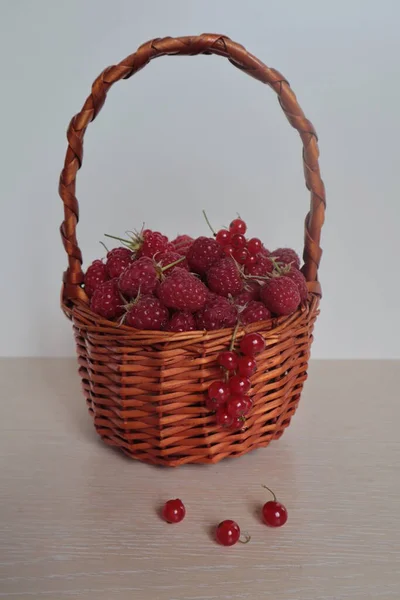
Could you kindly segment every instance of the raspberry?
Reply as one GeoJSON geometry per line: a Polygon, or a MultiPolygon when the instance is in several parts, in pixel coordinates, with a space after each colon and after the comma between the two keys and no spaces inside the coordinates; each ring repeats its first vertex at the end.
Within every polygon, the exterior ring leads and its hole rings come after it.
{"type": "MultiPolygon", "coordinates": [[[[168,250],[157,255],[157,266],[161,267],[165,267],[183,258],[183,256],[176,251],[168,250]]],[[[186,259],[180,262],[176,265],[164,271],[165,276],[171,275],[177,267],[184,269],[188,271],[189,267],[186,259]]]]}
{"type": "Polygon", "coordinates": [[[247,325],[252,323],[266,320],[270,319],[271,315],[269,310],[262,302],[256,301],[250,301],[240,314],[240,321],[243,325],[247,325]]]}
{"type": "Polygon", "coordinates": [[[306,280],[302,272],[295,268],[291,267],[289,271],[285,272],[284,275],[294,281],[298,288],[300,294],[301,302],[306,302],[308,295],[308,290],[306,280]]]}
{"type": "Polygon", "coordinates": [[[250,301],[259,300],[260,294],[260,285],[258,282],[249,280],[245,282],[243,291],[238,294],[234,299],[236,306],[243,306],[247,305],[250,301]]]}
{"type": "Polygon", "coordinates": [[[260,293],[261,299],[270,311],[276,315],[288,315],[294,312],[298,307],[300,303],[300,294],[297,286],[295,282],[285,276],[271,278],[261,289],[260,293]]]}
{"type": "Polygon", "coordinates": [[[234,296],[241,292],[244,286],[243,280],[240,272],[235,262],[230,258],[224,258],[215,263],[207,272],[207,279],[210,290],[220,295],[225,296],[232,295],[234,296]]]}
{"type": "Polygon", "coordinates": [[[126,248],[120,247],[111,250],[107,253],[106,270],[109,278],[119,277],[131,262],[133,258],[132,252],[126,248]]]}
{"type": "Polygon", "coordinates": [[[226,298],[215,295],[209,299],[203,309],[196,314],[196,321],[198,329],[203,330],[214,330],[226,328],[234,326],[237,320],[237,308],[226,298]]]}
{"type": "Polygon", "coordinates": [[[91,300],[90,307],[93,312],[107,319],[112,319],[121,316],[124,311],[124,301],[120,294],[118,286],[118,279],[114,278],[99,285],[94,292],[91,300]]]}
{"type": "Polygon", "coordinates": [[[297,253],[293,249],[289,248],[277,248],[271,255],[279,262],[286,264],[290,264],[294,267],[298,269],[300,268],[300,259],[297,253]]]}
{"type": "Polygon", "coordinates": [[[183,269],[176,268],[171,276],[167,277],[158,287],[157,293],[160,299],[165,306],[178,310],[185,311],[194,312],[201,309],[206,303],[208,299],[209,293],[205,285],[194,275],[183,269]]]}
{"type": "Polygon", "coordinates": [[[163,235],[159,232],[154,232],[150,230],[145,230],[142,235],[141,245],[137,252],[137,257],[145,257],[154,258],[159,253],[173,248],[169,242],[167,237],[163,235]]]}
{"type": "Polygon", "coordinates": [[[187,254],[188,262],[191,270],[203,276],[207,271],[222,255],[223,251],[221,247],[215,239],[206,237],[198,237],[192,244],[187,254]]]}
{"type": "Polygon", "coordinates": [[[85,290],[89,298],[93,295],[94,291],[103,283],[108,280],[108,277],[105,264],[100,260],[95,260],[88,268],[86,272],[84,281],[85,285],[85,290]]]}
{"type": "Polygon", "coordinates": [[[193,242],[193,238],[191,236],[185,235],[179,235],[171,242],[174,249],[182,255],[187,255],[187,253],[193,242]]]}
{"type": "Polygon", "coordinates": [[[146,330],[163,330],[168,323],[169,313],[159,300],[153,296],[144,295],[138,297],[126,314],[125,321],[126,324],[137,329],[146,330]]]}
{"type": "Polygon", "coordinates": [[[196,322],[194,317],[192,313],[188,312],[176,312],[171,318],[166,329],[171,332],[183,332],[196,330],[196,322]]]}
{"type": "Polygon", "coordinates": [[[273,262],[264,254],[260,252],[260,253],[256,255],[257,260],[256,264],[246,265],[245,269],[245,273],[254,276],[259,276],[264,277],[273,271],[274,267],[273,262]]]}
{"type": "Polygon", "coordinates": [[[147,257],[142,257],[129,265],[122,274],[119,279],[119,288],[122,294],[127,297],[130,298],[136,297],[139,292],[145,295],[152,293],[155,289],[157,284],[157,272],[152,260],[147,257]]]}

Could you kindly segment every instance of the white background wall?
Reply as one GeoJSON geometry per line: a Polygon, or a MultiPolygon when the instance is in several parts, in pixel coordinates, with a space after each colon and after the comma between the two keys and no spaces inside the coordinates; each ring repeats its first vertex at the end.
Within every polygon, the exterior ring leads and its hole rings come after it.
{"type": "MultiPolygon", "coordinates": [[[[90,89],[91,82],[104,67],[120,60],[149,38],[212,32],[225,33],[287,76],[305,112],[316,127],[320,140],[322,173],[328,192],[328,212],[322,240],[324,255],[320,274],[324,295],[313,355],[317,358],[400,358],[399,136],[400,132],[399,36],[400,4],[397,0],[301,0],[200,0],[67,0],[0,0],[0,98],[1,246],[2,266],[0,355],[68,355],[74,352],[70,325],[59,310],[59,288],[66,261],[58,234],[63,209],[56,189],[66,147],[65,130],[70,117],[79,110],[90,89]]],[[[268,246],[291,245],[301,250],[303,221],[308,205],[308,194],[303,184],[300,139],[284,118],[273,91],[246,76],[218,57],[160,58],[130,80],[119,83],[111,91],[103,111],[87,132],[83,170],[79,174],[77,191],[82,213],[78,233],[86,265],[102,251],[98,243],[104,231],[118,233],[141,226],[142,222],[173,235],[177,232],[206,233],[200,210],[205,207],[215,225],[227,224],[238,210],[249,222],[252,234],[262,237],[268,246]]]]}

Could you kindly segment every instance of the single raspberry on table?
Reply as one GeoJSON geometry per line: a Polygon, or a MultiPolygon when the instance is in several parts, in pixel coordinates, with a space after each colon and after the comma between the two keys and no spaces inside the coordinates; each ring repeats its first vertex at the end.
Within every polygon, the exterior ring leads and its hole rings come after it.
{"type": "Polygon", "coordinates": [[[119,288],[122,294],[128,298],[135,298],[139,292],[145,295],[152,293],[155,289],[157,284],[157,272],[152,259],[146,257],[142,257],[129,265],[119,278],[119,288]]]}
{"type": "Polygon", "coordinates": [[[166,329],[171,332],[181,332],[192,331],[197,329],[194,315],[192,313],[185,311],[181,311],[173,314],[170,320],[166,329]]]}
{"type": "Polygon", "coordinates": [[[177,267],[184,269],[188,271],[189,267],[186,259],[182,260],[184,256],[175,251],[168,250],[157,255],[156,260],[157,266],[162,268],[175,263],[180,260],[179,263],[163,271],[164,275],[167,276],[171,275],[177,267]]]}
{"type": "Polygon", "coordinates": [[[267,320],[271,318],[271,313],[269,309],[261,302],[257,301],[250,301],[244,309],[240,313],[239,317],[240,321],[243,325],[247,325],[256,322],[263,321],[267,320]]]}
{"type": "Polygon", "coordinates": [[[227,298],[216,295],[210,295],[210,297],[203,309],[196,313],[196,321],[198,329],[203,330],[214,330],[232,327],[237,323],[237,309],[227,298]]]}
{"type": "Polygon", "coordinates": [[[296,283],[286,276],[282,276],[278,277],[274,277],[267,281],[265,285],[261,288],[260,295],[261,299],[269,310],[274,314],[278,316],[292,314],[298,307],[301,300],[299,291],[296,283]]]}
{"type": "Polygon", "coordinates": [[[137,329],[146,330],[163,330],[167,325],[169,317],[169,313],[167,308],[163,306],[159,299],[149,295],[140,296],[132,303],[128,307],[124,321],[124,323],[137,329]]]}
{"type": "Polygon", "coordinates": [[[234,296],[238,294],[243,290],[244,284],[243,278],[238,266],[232,258],[223,258],[214,264],[207,272],[207,279],[210,290],[222,296],[226,296],[230,295],[234,296]]]}
{"type": "Polygon", "coordinates": [[[245,274],[253,276],[257,276],[264,277],[273,272],[274,266],[273,262],[264,254],[260,252],[260,253],[255,256],[257,260],[254,264],[246,265],[245,270],[245,274]]]}
{"type": "Polygon", "coordinates": [[[174,250],[178,252],[182,255],[186,256],[189,249],[194,241],[192,237],[188,235],[178,235],[171,243],[174,248],[174,250]]]}
{"type": "Polygon", "coordinates": [[[215,239],[202,236],[194,240],[187,254],[188,262],[191,270],[203,276],[211,266],[223,255],[223,251],[220,245],[215,239]]]}
{"type": "Polygon", "coordinates": [[[173,273],[158,285],[157,290],[158,297],[165,306],[176,310],[194,312],[201,309],[206,304],[209,294],[208,290],[201,280],[197,278],[194,274],[190,273],[183,269],[176,268],[173,273]]]}
{"type": "Polygon", "coordinates": [[[114,278],[99,285],[94,292],[90,303],[90,307],[93,312],[107,319],[112,319],[121,316],[124,312],[124,300],[121,296],[118,286],[118,279],[114,278]]]}
{"type": "Polygon", "coordinates": [[[302,272],[296,268],[292,267],[286,272],[284,272],[284,276],[289,277],[297,285],[301,300],[303,303],[307,300],[308,294],[307,282],[302,272]]]}
{"type": "Polygon", "coordinates": [[[251,280],[247,280],[244,284],[244,289],[239,294],[234,297],[234,303],[239,307],[247,305],[251,301],[259,300],[260,294],[260,285],[257,281],[251,280]]]}
{"type": "Polygon", "coordinates": [[[134,257],[133,253],[127,248],[119,247],[109,251],[107,254],[106,267],[107,275],[111,278],[119,277],[127,267],[132,261],[134,257]]]}
{"type": "Polygon", "coordinates": [[[300,259],[297,253],[293,249],[289,248],[279,248],[274,251],[270,254],[279,262],[285,264],[290,264],[299,270],[300,267],[300,259]]]}
{"type": "Polygon", "coordinates": [[[84,282],[85,286],[85,290],[89,298],[93,295],[94,291],[103,283],[109,279],[106,268],[105,264],[100,260],[95,260],[88,268],[85,275],[84,282]]]}

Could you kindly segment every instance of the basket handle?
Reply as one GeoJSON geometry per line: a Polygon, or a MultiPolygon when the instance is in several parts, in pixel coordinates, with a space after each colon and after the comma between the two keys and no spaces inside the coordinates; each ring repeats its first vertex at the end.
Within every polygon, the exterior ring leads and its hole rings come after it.
{"type": "Polygon", "coordinates": [[[306,119],[289,84],[279,72],[268,67],[251,54],[242,46],[219,34],[203,34],[199,36],[155,39],[140,46],[137,51],[116,65],[106,68],[93,83],[91,93],[86,100],[80,112],[73,117],[67,131],[68,147],[59,184],[59,193],[64,205],[64,220],[60,228],[63,244],[68,257],[68,267],[63,277],[62,300],[76,300],[89,301],[81,285],[84,278],[82,270],[82,255],[76,239],[76,228],[79,218],[79,207],[75,192],[76,175],[82,164],[83,154],[83,140],[88,124],[94,120],[104,104],[108,90],[116,82],[122,79],[128,79],[155,58],[166,55],[181,55],[216,54],[227,58],[233,65],[251,76],[268,85],[277,93],[279,102],[289,122],[299,133],[303,143],[303,158],[305,181],[311,195],[310,209],[305,220],[304,249],[303,255],[304,263],[303,271],[310,291],[320,295],[321,290],[317,277],[317,273],[322,251],[319,244],[326,206],[324,186],[320,176],[318,160],[319,154],[316,131],[310,121],[306,119]]]}

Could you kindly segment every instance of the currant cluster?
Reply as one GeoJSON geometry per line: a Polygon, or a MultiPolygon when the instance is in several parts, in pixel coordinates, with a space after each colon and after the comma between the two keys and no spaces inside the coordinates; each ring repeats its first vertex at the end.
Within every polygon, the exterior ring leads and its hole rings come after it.
{"type": "Polygon", "coordinates": [[[220,353],[218,357],[218,364],[224,371],[225,379],[215,381],[209,386],[205,404],[208,410],[214,411],[217,424],[225,429],[236,430],[243,429],[246,416],[252,408],[252,402],[248,394],[251,387],[250,377],[256,371],[256,361],[254,357],[265,349],[265,341],[259,333],[248,333],[241,340],[239,345],[240,355],[232,349],[220,353]]]}
{"type": "Polygon", "coordinates": [[[257,256],[264,248],[260,239],[254,238],[246,239],[245,234],[247,230],[247,225],[242,219],[238,218],[232,221],[228,229],[220,229],[215,235],[216,240],[223,248],[224,253],[228,256],[232,256],[239,264],[249,267],[257,263],[257,256]]]}

